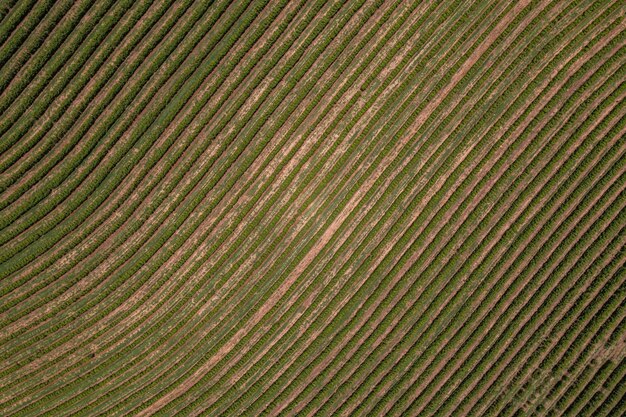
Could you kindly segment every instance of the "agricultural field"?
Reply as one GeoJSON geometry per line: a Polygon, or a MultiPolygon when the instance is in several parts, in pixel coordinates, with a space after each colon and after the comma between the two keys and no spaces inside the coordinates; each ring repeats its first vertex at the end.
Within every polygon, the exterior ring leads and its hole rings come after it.
{"type": "Polygon", "coordinates": [[[0,0],[0,417],[9,416],[554,416],[626,416],[626,53],[626,1],[611,0],[0,0]]]}

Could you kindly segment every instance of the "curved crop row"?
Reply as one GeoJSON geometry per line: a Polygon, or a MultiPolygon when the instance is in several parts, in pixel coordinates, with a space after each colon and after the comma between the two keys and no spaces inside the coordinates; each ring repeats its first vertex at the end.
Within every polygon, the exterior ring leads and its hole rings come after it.
{"type": "Polygon", "coordinates": [[[321,416],[331,415],[448,416],[610,416],[625,413],[626,315],[626,5],[618,0],[427,1],[381,0],[104,0],[8,0],[0,6],[0,414],[10,416],[102,415],[321,416]]]}

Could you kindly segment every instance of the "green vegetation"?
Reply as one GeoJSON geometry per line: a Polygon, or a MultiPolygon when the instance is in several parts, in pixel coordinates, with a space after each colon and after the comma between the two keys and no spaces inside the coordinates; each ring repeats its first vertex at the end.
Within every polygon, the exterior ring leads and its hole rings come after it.
{"type": "Polygon", "coordinates": [[[626,4],[612,0],[541,1],[263,0],[104,0],[8,0],[0,10],[0,416],[174,415],[575,416],[612,416],[626,413],[626,4]]]}

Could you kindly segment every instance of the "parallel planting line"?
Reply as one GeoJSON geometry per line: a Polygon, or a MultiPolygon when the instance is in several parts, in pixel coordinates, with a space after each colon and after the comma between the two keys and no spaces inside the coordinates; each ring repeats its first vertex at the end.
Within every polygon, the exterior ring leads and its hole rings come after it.
{"type": "Polygon", "coordinates": [[[2,416],[184,415],[189,416],[612,416],[626,413],[626,6],[619,0],[440,0],[102,0],[8,0],[0,4],[0,410],[2,416]]]}

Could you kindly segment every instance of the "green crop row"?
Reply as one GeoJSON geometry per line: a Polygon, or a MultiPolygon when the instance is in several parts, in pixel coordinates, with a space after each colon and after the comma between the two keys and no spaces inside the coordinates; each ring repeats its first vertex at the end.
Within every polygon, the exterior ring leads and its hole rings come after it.
{"type": "MultiPolygon", "coordinates": [[[[556,294],[553,295],[556,296],[556,294]]],[[[505,338],[504,340],[506,340],[505,338]]]]}
{"type": "Polygon", "coordinates": [[[236,265],[235,266],[236,268],[236,265]]]}
{"type": "Polygon", "coordinates": [[[11,0],[4,3],[0,21],[0,42],[3,46],[2,52],[0,52],[0,65],[4,65],[7,59],[11,56],[13,51],[20,45],[26,35],[39,20],[46,11],[46,8],[42,7],[33,8],[34,0],[17,2],[17,0],[11,0]],[[5,41],[13,34],[13,42],[4,48],[5,41]],[[34,12],[30,19],[24,19],[29,12],[34,12]],[[19,34],[14,32],[18,30],[19,34]]]}
{"type": "MultiPolygon", "coordinates": [[[[0,111],[4,113],[0,128],[0,134],[4,135],[15,123],[19,117],[29,117],[31,125],[45,110],[44,106],[37,108],[37,113],[25,114],[31,105],[58,72],[73,67],[77,69],[95,49],[110,29],[117,19],[103,19],[107,12],[118,18],[126,12],[130,4],[118,3],[119,10],[111,9],[116,4],[112,1],[99,2],[84,19],[82,14],[68,14],[75,19],[67,19],[64,25],[56,25],[54,33],[59,43],[52,48],[42,47],[29,59],[29,63],[22,70],[28,72],[19,76],[4,92],[3,99],[0,103],[0,111]],[[82,59],[74,54],[79,51],[84,52],[88,55],[82,59]],[[80,48],[87,39],[88,48],[80,48]]],[[[46,89],[43,99],[49,102],[59,93],[46,89]]],[[[18,137],[10,143],[15,143],[24,132],[23,128],[18,137]]],[[[15,161],[11,161],[7,167],[15,161]]]]}
{"type": "MultiPolygon", "coordinates": [[[[560,319],[559,314],[563,314],[563,310],[567,311],[565,304],[559,304],[560,306],[555,313],[550,313],[545,322],[547,324],[541,328],[550,328],[547,326],[554,326],[557,321],[566,324],[569,317],[565,316],[560,319]]],[[[610,275],[606,274],[611,274],[615,267],[614,265],[609,264],[602,272],[600,276],[593,282],[598,284],[596,285],[601,285],[610,275]]],[[[585,272],[585,276],[582,277],[587,279],[595,277],[593,276],[598,273],[594,268],[585,272]]],[[[569,292],[567,295],[569,297],[576,296],[575,287],[574,290],[569,292]]],[[[585,304],[575,303],[576,309],[577,312],[585,304]]],[[[541,310],[545,310],[549,307],[545,307],[541,310]]],[[[610,252],[606,255],[610,257],[610,252]]],[[[527,351],[531,348],[525,348],[527,351]]],[[[603,254],[602,257],[607,258],[603,254]]],[[[544,305],[549,306],[549,303],[544,305]]],[[[488,412],[489,412],[494,408],[492,408],[488,412]]],[[[616,243],[619,244],[618,240],[616,243]]]]}
{"type": "Polygon", "coordinates": [[[600,408],[613,398],[620,396],[613,392],[618,389],[620,382],[623,386],[623,379],[626,373],[626,361],[619,361],[614,367],[610,375],[608,375],[602,385],[578,413],[578,415],[586,417],[596,415],[600,415],[600,408]]]}
{"type": "Polygon", "coordinates": [[[583,372],[576,377],[568,388],[567,391],[554,406],[553,411],[548,413],[550,415],[579,415],[580,411],[585,404],[590,400],[592,396],[614,368],[614,363],[607,362],[598,369],[592,365],[585,366],[583,372]]]}
{"type": "Polygon", "coordinates": [[[340,232],[339,231],[339,233],[340,233],[340,232]]]}
{"type": "MultiPolygon", "coordinates": [[[[96,131],[96,137],[100,138],[104,134],[108,132],[106,139],[107,145],[101,149],[99,154],[91,155],[91,159],[82,163],[81,168],[78,172],[73,172],[71,180],[67,180],[65,186],[57,186],[58,193],[48,200],[47,204],[30,209],[31,215],[29,222],[35,221],[50,212],[60,202],[64,200],[63,210],[56,217],[50,216],[44,217],[45,227],[39,227],[39,234],[49,231],[53,226],[57,228],[56,233],[47,233],[53,236],[64,236],[69,230],[57,231],[69,221],[60,222],[71,213],[75,217],[84,210],[75,210],[79,205],[84,202],[86,198],[84,194],[80,194],[74,197],[64,201],[79,184],[85,189],[93,190],[98,199],[98,205],[105,194],[101,193],[98,187],[103,188],[102,181],[108,181],[112,184],[116,184],[131,168],[124,164],[140,157],[152,143],[147,140],[154,137],[144,135],[145,139],[135,144],[135,152],[128,152],[133,143],[149,126],[153,118],[156,118],[160,111],[161,106],[165,106],[169,100],[168,95],[159,95],[159,100],[144,110],[144,115],[136,121],[135,127],[131,135],[127,134],[124,141],[119,140],[115,142],[131,124],[135,115],[147,105],[151,95],[160,87],[159,82],[165,81],[182,62],[187,53],[200,39],[202,35],[196,25],[194,37],[187,35],[187,40],[192,42],[188,45],[186,50],[178,62],[171,54],[165,67],[161,66],[161,72],[165,74],[165,79],[160,80],[156,79],[149,80],[153,89],[147,92],[145,87],[143,93],[139,97],[144,99],[138,103],[139,107],[135,110],[123,109],[141,86],[124,90],[127,98],[115,109],[116,117],[122,115],[122,110],[126,110],[123,119],[113,126],[111,126],[115,119],[101,120],[106,124],[96,131]],[[98,164],[104,156],[104,152],[114,143],[119,151],[117,155],[107,160],[105,164],[101,164],[99,169],[92,171],[88,169],[98,164]],[[82,181],[91,173],[93,178],[91,183],[86,184],[82,181]],[[118,160],[123,157],[122,162],[118,160]]],[[[194,69],[198,62],[190,62],[183,67],[183,72],[188,73],[194,69]]],[[[174,47],[182,38],[168,38],[170,48],[174,47]]],[[[30,191],[43,193],[36,201],[51,192],[38,189],[30,191]]],[[[174,82],[180,84],[185,81],[182,73],[174,82]]],[[[43,246],[48,239],[40,239],[35,246],[43,246]]],[[[165,53],[160,57],[164,60],[167,56],[164,49],[159,51],[165,53]]],[[[23,204],[14,204],[12,208],[18,209],[23,204]]],[[[21,255],[27,254],[33,250],[22,251],[21,255]]],[[[80,128],[88,129],[90,125],[84,125],[80,128]]],[[[196,19],[201,17],[201,12],[195,16],[196,19]]],[[[145,170],[151,167],[146,164],[145,170]]],[[[28,201],[20,201],[25,205],[28,201]]],[[[183,32],[177,35],[182,36],[183,32]]]]}
{"type": "MultiPolygon", "coordinates": [[[[590,183],[587,187],[590,187],[588,186],[594,183],[590,183]]],[[[600,149],[602,148],[597,148],[600,149]]]]}
{"type": "Polygon", "coordinates": [[[124,8],[111,11],[111,18],[101,20],[105,26],[100,30],[94,29],[86,44],[79,48],[71,58],[71,64],[66,64],[60,57],[55,74],[51,70],[49,76],[52,81],[41,82],[41,89],[45,88],[45,94],[31,88],[35,83],[29,84],[29,89],[19,99],[20,103],[12,104],[11,111],[21,106],[20,118],[4,136],[3,140],[14,143],[11,147],[11,158],[3,158],[3,166],[13,164],[8,172],[4,172],[0,188],[7,195],[0,207],[4,208],[16,200],[27,190],[43,178],[78,142],[77,138],[64,144],[63,149],[53,148],[60,138],[70,127],[70,120],[77,120],[79,116],[136,44],[148,31],[167,8],[162,9],[156,15],[144,16],[150,2],[134,3],[137,10],[129,11],[124,8]],[[118,45],[141,17],[141,25],[135,29],[140,31],[139,36],[135,36],[125,47],[112,56],[118,45]],[[94,79],[98,80],[95,88],[83,93],[81,104],[73,102],[88,83],[94,79]],[[29,173],[28,181],[17,181],[25,172],[29,173]],[[61,120],[64,122],[64,129],[56,125],[50,130],[52,126],[61,120]],[[28,133],[34,127],[35,132],[28,133]]]}
{"type": "Polygon", "coordinates": [[[623,281],[625,147],[623,15],[619,2],[451,2],[255,0],[174,3],[80,2],[25,4],[0,6],[0,51],[10,50],[0,73],[11,75],[1,96],[3,143],[0,147],[0,231],[0,415],[188,414],[193,415],[457,415],[612,415],[624,412],[623,361],[606,360],[623,334],[626,285],[623,281]]]}
{"type": "MultiPolygon", "coordinates": [[[[585,305],[581,301],[577,301],[573,310],[573,312],[567,312],[562,318],[559,323],[559,326],[565,326],[569,320],[573,320],[577,311],[585,305]]],[[[577,287],[584,285],[577,282],[577,285],[570,289],[559,304],[567,305],[567,303],[572,303],[571,299],[576,293],[581,291],[577,287]]],[[[540,355],[541,351],[545,351],[549,346],[542,346],[540,345],[538,350],[533,353],[526,362],[522,370],[536,362],[536,358],[540,355]]],[[[597,280],[592,282],[590,286],[585,289],[584,295],[587,297],[603,285],[607,284],[606,282],[597,280]]],[[[577,268],[581,267],[578,265],[591,265],[594,267],[584,272],[586,276],[594,270],[600,268],[601,263],[597,262],[591,264],[591,260],[585,260],[585,262],[579,261],[577,264],[577,268]]],[[[620,244],[618,238],[611,243],[612,251],[609,247],[602,253],[602,258],[606,258],[608,256],[614,255],[615,247],[620,244]]],[[[545,326],[549,323],[553,323],[554,312],[547,318],[545,326]]],[[[616,266],[613,264],[609,264],[608,270],[615,270],[616,266]]],[[[603,271],[603,276],[607,278],[607,273],[603,271]]]]}
{"type": "MultiPolygon", "coordinates": [[[[265,337],[265,336],[264,335],[264,337],[265,337]]],[[[229,372],[230,374],[230,371],[229,372]]]]}
{"type": "MultiPolygon", "coordinates": [[[[78,206],[74,204],[76,204],[80,205],[85,199],[86,198],[84,195],[80,194],[77,196],[78,200],[76,203],[72,202],[71,204],[67,204],[70,202],[68,201],[65,202],[64,207],[70,206],[67,209],[71,210],[76,208],[78,206]]],[[[112,166],[117,161],[113,160],[108,162],[108,164],[103,167],[104,171],[104,172],[99,173],[98,177],[101,177],[96,180],[98,181],[102,181],[108,171],[105,170],[112,168],[112,166]]],[[[119,133],[117,134],[121,134],[126,127],[132,122],[132,118],[129,117],[133,115],[133,113],[130,113],[122,125],[118,125],[119,127],[119,133]]],[[[73,184],[78,185],[82,180],[89,172],[89,170],[83,170],[80,172],[80,176],[74,178],[75,182],[73,184]]],[[[111,146],[113,140],[113,144],[116,137],[116,135],[109,132],[111,134],[109,138],[107,136],[108,146],[111,146]]],[[[163,49],[162,52],[165,54],[161,56],[164,60],[167,56],[167,49],[163,49]]],[[[117,180],[111,175],[110,174],[107,178],[109,182],[117,180]]],[[[82,223],[82,218],[79,217],[79,218],[74,221],[78,224],[82,223]]],[[[118,145],[124,149],[121,150],[125,150],[127,145],[128,147],[130,144],[123,146],[118,142],[118,145]]],[[[101,130],[100,134],[104,134],[108,128],[108,127],[104,126],[105,130],[101,130]]],[[[120,106],[118,115],[120,115],[123,109],[123,106],[120,106]]],[[[179,38],[177,39],[173,39],[171,40],[176,42],[181,40],[183,39],[179,38]]],[[[87,164],[85,161],[85,166],[86,164],[87,168],[91,168],[91,164],[87,164]]],[[[91,187],[95,187],[99,184],[97,183],[94,184],[89,186],[91,187]]],[[[147,105],[147,101],[143,100],[143,106],[147,105]]],[[[98,160],[96,160],[90,163],[96,165],[98,160]]],[[[61,197],[65,198],[67,196],[60,192],[61,196],[61,197]]],[[[38,242],[39,244],[43,244],[44,239],[43,239],[38,242]]],[[[198,14],[195,18],[200,18],[202,14],[198,14]]],[[[96,202],[99,204],[103,197],[99,197],[101,198],[96,202]]],[[[78,213],[73,213],[75,218],[76,217],[78,216],[78,213]]],[[[147,166],[144,171],[146,171],[151,167],[147,166]]],[[[102,155],[97,156],[97,158],[100,158],[104,155],[100,154],[102,155]]],[[[65,234],[61,233],[56,234],[62,236],[65,234]]],[[[58,228],[62,225],[57,224],[57,228],[58,228]]],[[[129,89],[128,91],[132,92],[133,89],[129,89]]],[[[136,152],[133,152],[132,155],[136,155],[136,152]]],[[[188,47],[190,48],[193,47],[193,44],[188,47]]],[[[171,68],[171,72],[172,71],[176,68],[174,67],[175,68],[171,68]]],[[[154,87],[159,88],[159,84],[154,87]]],[[[103,195],[102,193],[98,193],[97,195],[103,195]]],[[[175,46],[175,44],[174,44],[169,47],[171,47],[175,46]]],[[[71,189],[71,188],[67,190],[68,193],[71,189]]],[[[137,111],[141,110],[141,107],[137,110],[137,111]]],[[[197,38],[196,41],[199,41],[199,38],[197,38]]],[[[136,87],[140,89],[141,86],[136,87]]],[[[149,145],[147,143],[144,147],[149,145]]],[[[98,205],[93,202],[92,204],[98,205]]],[[[45,209],[44,213],[48,211],[46,210],[45,209]]],[[[135,90],[136,93],[139,90],[135,90]]],[[[117,156],[121,158],[121,155],[117,156]]],[[[87,211],[90,213],[93,211],[87,211]]],[[[165,74],[166,76],[170,74],[165,74]]],[[[53,223],[51,224],[55,224],[57,223],[53,223]]],[[[111,122],[108,123],[112,123],[112,120],[111,122]]],[[[100,212],[97,213],[100,214],[100,212]]],[[[109,212],[104,212],[107,213],[109,212]]],[[[55,219],[50,219],[53,220],[55,219]]]]}
{"type": "MultiPolygon", "coordinates": [[[[590,320],[584,317],[594,313],[593,309],[588,307],[581,315],[574,320],[573,327],[583,328],[574,336],[569,334],[562,339],[569,343],[569,339],[573,339],[570,344],[564,346],[568,346],[559,358],[555,353],[563,349],[555,349],[550,352],[548,356],[544,359],[544,363],[549,362],[556,361],[556,364],[552,363],[554,369],[560,372],[566,370],[570,373],[575,375],[577,371],[576,367],[583,365],[592,354],[601,338],[608,330],[613,328],[616,317],[623,313],[623,309],[619,304],[624,301],[620,299],[624,293],[624,285],[618,287],[612,295],[607,292],[612,287],[608,285],[600,291],[598,298],[610,296],[608,301],[604,304],[598,306],[597,310],[590,320]],[[618,313],[611,315],[616,309],[618,313]],[[596,334],[592,334],[595,330],[596,334]]],[[[548,399],[555,399],[559,393],[559,388],[562,388],[564,384],[557,384],[548,399]]],[[[597,303],[596,299],[592,300],[597,303]]]]}
{"type": "MultiPolygon", "coordinates": [[[[533,347],[536,343],[536,340],[531,339],[525,343],[529,343],[529,347],[524,346],[522,350],[521,350],[515,355],[518,357],[522,355],[528,355],[533,347]]],[[[549,323],[554,323],[555,320],[558,320],[558,316],[554,313],[550,313],[550,315],[545,319],[549,323]]],[[[562,313],[563,307],[561,306],[564,301],[558,307],[557,311],[561,311],[561,315],[562,313]]],[[[512,361],[516,361],[516,358],[513,358],[512,361]]],[[[531,362],[526,362],[525,365],[530,363],[531,362]]],[[[544,307],[542,310],[546,310],[544,307]]],[[[546,313],[541,312],[545,315],[546,313]]],[[[528,325],[529,327],[532,323],[528,325]]],[[[552,373],[558,375],[560,374],[552,373]]],[[[536,313],[539,314],[540,312],[536,313]]],[[[487,411],[490,412],[491,410],[487,411]]]]}
{"type": "Polygon", "coordinates": [[[196,157],[198,156],[197,154],[196,157]]]}
{"type": "MultiPolygon", "coordinates": [[[[9,84],[20,70],[24,68],[31,55],[47,41],[50,46],[56,46],[63,40],[53,36],[58,34],[57,29],[62,18],[72,7],[72,1],[57,2],[43,1],[32,10],[33,15],[26,19],[27,24],[19,25],[5,44],[6,48],[3,52],[1,60],[0,79],[0,90],[4,92],[9,84]],[[29,26],[28,22],[33,22],[35,27],[29,26]]],[[[79,17],[86,12],[85,7],[90,7],[89,2],[77,5],[79,17]]],[[[61,28],[61,36],[68,34],[65,28],[61,28]]],[[[43,53],[51,53],[50,49],[43,53]]]]}
{"type": "Polygon", "coordinates": [[[231,185],[232,185],[232,184],[231,183],[231,185]]]}
{"type": "MultiPolygon", "coordinates": [[[[556,215],[551,218],[558,218],[562,216],[556,215]]],[[[557,158],[555,158],[555,160],[560,160],[557,158]]]]}
{"type": "MultiPolygon", "coordinates": [[[[387,327],[385,325],[381,325],[380,328],[383,329],[387,327]]],[[[325,384],[324,383],[324,387],[326,387],[329,385],[325,384]]],[[[390,298],[388,297],[385,299],[387,300],[390,298]]],[[[361,331],[362,330],[358,331],[361,332],[361,331]]],[[[427,186],[426,188],[428,188],[427,186]]],[[[378,325],[377,326],[378,328],[378,325]]]]}
{"type": "MultiPolygon", "coordinates": [[[[81,173],[83,177],[86,176],[89,171],[83,171],[81,173]]],[[[84,196],[80,196],[78,197],[84,200],[85,197],[84,196]]],[[[69,208],[71,211],[72,207],[71,204],[69,208]]],[[[79,176],[78,181],[80,181],[80,177],[79,176]]],[[[77,202],[79,203],[82,201],[80,200],[77,202]]],[[[79,223],[80,220],[76,222],[77,223],[79,223]]],[[[43,243],[41,240],[39,243],[43,243]]],[[[55,223],[50,223],[53,224],[55,223]]],[[[129,122],[130,124],[130,121],[129,122]]]]}
{"type": "MultiPolygon", "coordinates": [[[[616,266],[614,262],[611,262],[607,265],[600,272],[596,271],[599,267],[594,264],[601,265],[611,258],[612,252],[607,249],[601,256],[584,274],[580,280],[581,284],[574,286],[565,296],[558,310],[550,313],[539,330],[548,329],[553,326],[558,322],[564,325],[577,315],[571,314],[560,317],[558,316],[563,314],[563,310],[567,311],[566,304],[572,297],[576,297],[576,293],[581,291],[579,287],[584,285],[589,279],[593,279],[592,285],[586,290],[583,296],[589,297],[589,294],[593,294],[592,287],[600,287],[610,281],[606,281],[616,272],[616,266]]],[[[539,356],[540,352],[535,351],[524,364],[524,368],[529,367],[536,363],[536,358],[539,356]]],[[[574,304],[576,312],[579,312],[585,304],[584,301],[579,301],[574,304]]],[[[491,415],[493,410],[498,407],[494,402],[486,412],[491,415]]],[[[540,348],[545,351],[550,345],[539,344],[538,348],[540,348]]],[[[612,247],[619,245],[619,239],[615,239],[612,247]]],[[[498,401],[502,400],[499,397],[498,401]]]]}
{"type": "Polygon", "coordinates": [[[197,156],[197,155],[196,154],[196,156],[197,156]]]}

